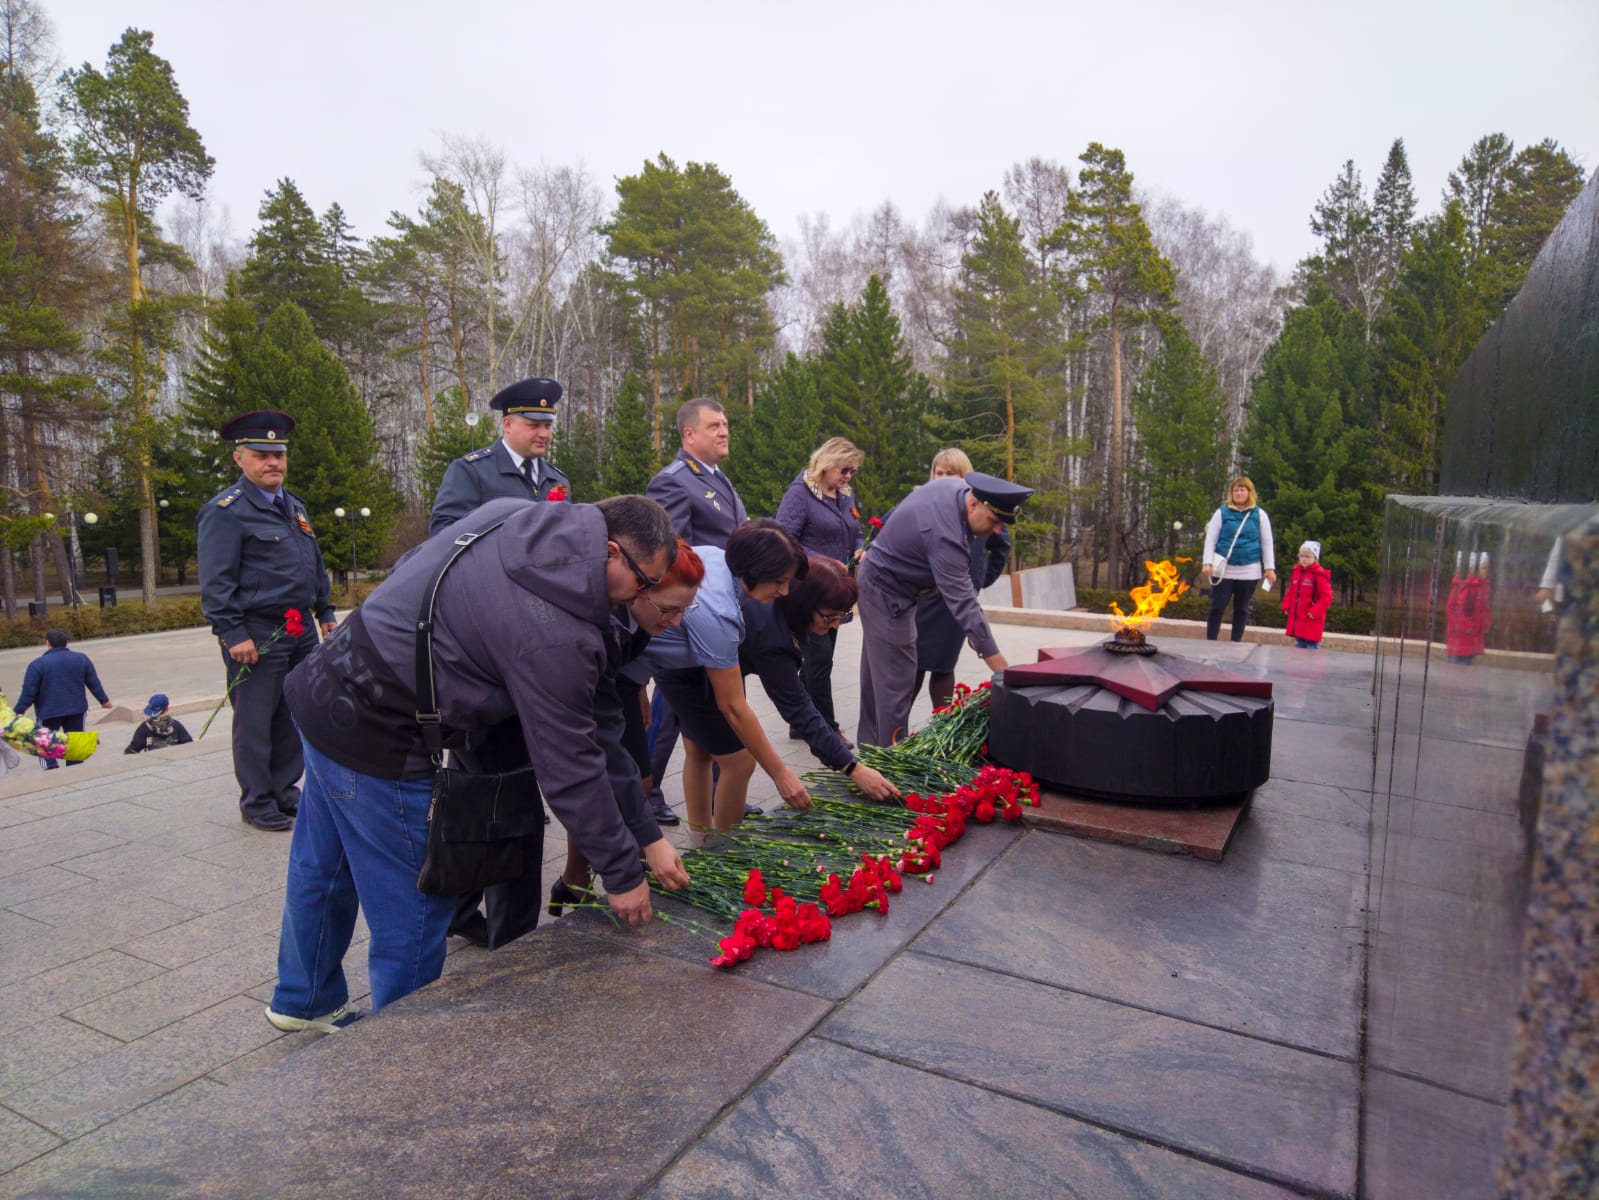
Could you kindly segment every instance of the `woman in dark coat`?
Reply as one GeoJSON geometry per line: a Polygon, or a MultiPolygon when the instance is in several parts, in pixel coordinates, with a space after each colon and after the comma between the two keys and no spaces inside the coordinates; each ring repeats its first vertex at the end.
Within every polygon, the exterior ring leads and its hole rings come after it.
{"type": "MultiPolygon", "coordinates": [[[[849,440],[834,436],[815,450],[806,469],[791,482],[780,504],[776,520],[799,541],[807,555],[827,557],[847,567],[859,560],[863,543],[859,512],[851,484],[863,462],[864,454],[849,440]]],[[[815,707],[831,727],[837,732],[831,688],[831,673],[837,637],[837,627],[805,636],[803,676],[806,689],[815,707]]],[[[791,724],[788,736],[802,739],[800,730],[791,724]]]]}

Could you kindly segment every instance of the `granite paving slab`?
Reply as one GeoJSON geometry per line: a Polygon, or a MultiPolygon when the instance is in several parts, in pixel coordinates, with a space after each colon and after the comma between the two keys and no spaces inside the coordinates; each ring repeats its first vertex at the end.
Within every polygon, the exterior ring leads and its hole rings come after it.
{"type": "Polygon", "coordinates": [[[12,910],[57,927],[90,927],[121,938],[131,938],[190,919],[197,914],[195,910],[146,896],[140,887],[125,880],[93,881],[52,895],[10,906],[12,910]]]}
{"type": "Polygon", "coordinates": [[[1371,790],[1372,784],[1372,738],[1369,726],[1353,727],[1329,726],[1321,723],[1288,719],[1279,714],[1273,724],[1271,779],[1371,790]]]}
{"type": "Polygon", "coordinates": [[[120,1200],[140,1194],[123,1185],[126,1179],[137,1174],[147,1189],[142,1195],[155,1197],[163,1186],[167,1197],[188,1196],[183,1179],[171,1174],[152,1187],[149,1173],[126,1165],[128,1153],[148,1139],[179,1141],[189,1136],[193,1122],[218,1105],[229,1103],[227,1087],[203,1077],[140,1107],[123,1118],[71,1141],[45,1156],[29,1162],[0,1179],[12,1200],[120,1200]]]}
{"type": "Polygon", "coordinates": [[[0,1100],[52,1075],[120,1045],[116,1039],[63,1017],[53,1016],[0,1038],[0,1100]]]}
{"type": "Polygon", "coordinates": [[[1215,865],[1030,831],[917,941],[916,949],[1261,1038],[1348,1058],[1356,1053],[1360,1009],[1363,879],[1341,871],[1247,855],[1215,865]]]}
{"type": "Polygon", "coordinates": [[[256,936],[92,1002],[66,1011],[71,1019],[127,1042],[137,1039],[276,977],[278,936],[265,934],[256,936]]]}
{"type": "Polygon", "coordinates": [[[669,1170],[646,1195],[648,1200],[731,1200],[765,1196],[938,1198],[983,1197],[993,1200],[1063,1200],[1075,1198],[1181,1197],[1185,1200],[1266,1200],[1296,1194],[1262,1181],[1104,1130],[1005,1095],[925,1073],[823,1040],[809,1039],[669,1170]]]}
{"type": "Polygon", "coordinates": [[[108,949],[34,975],[19,982],[0,988],[0,1033],[10,1033],[48,1019],[70,1008],[87,1003],[160,973],[159,967],[116,950],[108,949]]]}
{"type": "Polygon", "coordinates": [[[74,1138],[194,1081],[214,1069],[283,1036],[265,1020],[260,1004],[243,996],[234,998],[54,1075],[5,1099],[6,1106],[64,1137],[74,1138]]]}
{"type": "MultiPolygon", "coordinates": [[[[534,934],[243,1080],[227,1092],[227,1103],[192,1115],[179,1139],[154,1128],[122,1138],[117,1149],[125,1165],[114,1179],[120,1197],[169,1197],[175,1180],[192,1197],[427,1197],[624,1196],[633,1193],[677,1155],[721,1109],[748,1088],[827,1012],[827,1003],[811,996],[593,939],[534,934]]],[[[85,1163],[64,1158],[66,1177],[83,1179],[85,1163]]],[[[58,1179],[43,1164],[36,1188],[58,1179]]],[[[253,1001],[249,1006],[261,1029],[271,1032],[253,1001]]]]}
{"type": "MultiPolygon", "coordinates": [[[[850,994],[920,932],[1021,835],[1016,826],[998,822],[985,826],[972,822],[960,842],[946,850],[932,884],[905,875],[903,892],[890,898],[889,913],[861,912],[836,921],[830,941],[808,945],[787,953],[758,954],[737,968],[738,974],[836,1000],[850,994]]],[[[656,893],[652,897],[670,917],[706,926],[706,933],[659,920],[639,929],[617,928],[602,914],[593,910],[569,912],[555,924],[564,929],[616,941],[632,947],[704,964],[719,951],[714,941],[731,930],[731,924],[656,893]]]]}
{"type": "Polygon", "coordinates": [[[1276,811],[1348,823],[1369,821],[1372,809],[1372,796],[1368,790],[1347,786],[1335,786],[1282,777],[1270,779],[1254,791],[1253,811],[1276,811]]]}
{"type": "Polygon", "coordinates": [[[124,839],[87,829],[80,829],[70,832],[56,832],[36,838],[25,835],[33,828],[31,823],[9,828],[0,832],[22,834],[23,838],[14,844],[6,845],[0,839],[0,877],[8,876],[59,863],[120,844],[124,839]]]}
{"type": "Polygon", "coordinates": [[[53,894],[87,883],[87,877],[68,869],[47,865],[13,875],[0,876],[0,908],[53,894]]]}
{"type": "Polygon", "coordinates": [[[1259,855],[1279,861],[1321,866],[1364,875],[1369,857],[1369,824],[1363,815],[1351,822],[1321,819],[1268,808],[1254,808],[1233,843],[1231,853],[1239,855],[1259,855]]]}
{"type": "Polygon", "coordinates": [[[1029,825],[1070,835],[1163,853],[1188,855],[1209,862],[1220,862],[1248,810],[1248,797],[1228,803],[1188,807],[1114,803],[1110,801],[1086,799],[1056,790],[1040,789],[1040,806],[1026,810],[1025,819],[1029,825]]]}
{"type": "Polygon", "coordinates": [[[1505,1107],[1375,1069],[1368,1072],[1363,1178],[1363,1194],[1372,1197],[1399,1197],[1405,1200],[1492,1200],[1499,1195],[1493,1179],[1507,1118],[1505,1107]]]}
{"type": "Polygon", "coordinates": [[[277,935],[281,928],[284,888],[281,882],[277,888],[144,936],[121,943],[120,949],[168,968],[175,968],[226,948],[254,935],[277,935]]]}
{"type": "Polygon", "coordinates": [[[1065,1114],[1292,1186],[1343,1195],[1352,1194],[1356,1169],[1358,1073],[1356,1065],[1004,975],[913,953],[899,957],[824,1025],[819,1033],[889,1059],[1053,1108],[1065,1114]],[[905,1020],[933,995],[946,1019],[905,1020]]]}
{"type": "Polygon", "coordinates": [[[38,1125],[0,1106],[0,1172],[4,1172],[49,1151],[60,1144],[63,1139],[38,1125]]]}

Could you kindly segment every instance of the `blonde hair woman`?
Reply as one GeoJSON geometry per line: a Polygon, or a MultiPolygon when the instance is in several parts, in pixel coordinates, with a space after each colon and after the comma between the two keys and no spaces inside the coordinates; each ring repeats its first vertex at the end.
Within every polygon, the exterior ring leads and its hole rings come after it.
{"type": "MultiPolygon", "coordinates": [[[[825,556],[847,566],[859,560],[863,543],[860,513],[851,484],[865,459],[862,451],[846,438],[834,437],[821,444],[813,453],[807,467],[797,475],[786,490],[777,513],[777,521],[798,540],[808,555],[825,556]]],[[[803,680],[814,706],[832,728],[838,730],[831,689],[831,672],[838,631],[836,626],[821,634],[807,634],[803,655],[803,680]]],[[[791,726],[790,737],[800,737],[799,732],[791,726]]]]}
{"type": "Polygon", "coordinates": [[[1207,618],[1207,640],[1217,640],[1223,613],[1230,599],[1233,605],[1231,641],[1242,642],[1249,605],[1263,576],[1268,591],[1276,582],[1273,535],[1269,516],[1259,505],[1254,483],[1242,474],[1229,483],[1226,501],[1208,521],[1201,570],[1211,586],[1211,603],[1207,618]]]}

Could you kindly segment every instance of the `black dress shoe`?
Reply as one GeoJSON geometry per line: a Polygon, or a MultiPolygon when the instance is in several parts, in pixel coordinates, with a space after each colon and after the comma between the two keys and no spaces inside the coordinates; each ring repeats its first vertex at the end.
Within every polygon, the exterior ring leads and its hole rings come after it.
{"type": "Polygon", "coordinates": [[[551,816],[547,808],[543,808],[543,823],[547,825],[551,823],[551,816]]]}
{"type": "Polygon", "coordinates": [[[271,832],[287,832],[293,829],[293,818],[274,809],[262,814],[253,816],[241,810],[241,821],[259,830],[271,832]]]}
{"type": "Polygon", "coordinates": [[[474,945],[484,948],[488,948],[489,938],[486,918],[482,912],[474,910],[466,917],[458,920],[449,927],[448,935],[462,938],[474,945]]]}
{"type": "Polygon", "coordinates": [[[594,897],[573,888],[562,878],[558,877],[551,886],[549,904],[546,910],[552,918],[560,918],[565,907],[572,907],[590,902],[594,897]]]}
{"type": "Polygon", "coordinates": [[[652,804],[652,815],[659,826],[678,826],[681,822],[680,817],[665,803],[652,804]]]}

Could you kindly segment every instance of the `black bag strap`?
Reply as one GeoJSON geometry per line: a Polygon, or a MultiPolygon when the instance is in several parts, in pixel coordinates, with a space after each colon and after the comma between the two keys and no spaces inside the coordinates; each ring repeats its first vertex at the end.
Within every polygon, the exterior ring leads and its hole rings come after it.
{"type": "Polygon", "coordinates": [[[443,751],[443,736],[435,685],[432,647],[433,643],[434,609],[438,590],[444,575],[451,565],[473,544],[505,523],[507,518],[502,517],[484,526],[459,535],[454,541],[454,549],[440,564],[424,590],[416,627],[415,662],[417,721],[421,727],[423,739],[436,766],[440,763],[443,751]]]}

